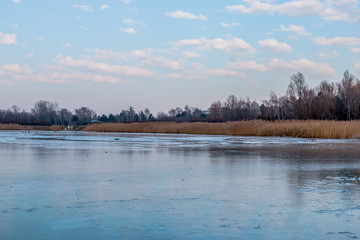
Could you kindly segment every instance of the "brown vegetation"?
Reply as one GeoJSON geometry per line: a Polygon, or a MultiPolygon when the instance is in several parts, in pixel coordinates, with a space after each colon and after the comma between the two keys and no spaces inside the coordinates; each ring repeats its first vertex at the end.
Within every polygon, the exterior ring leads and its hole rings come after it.
{"type": "Polygon", "coordinates": [[[84,128],[84,131],[107,132],[150,133],[171,133],[194,134],[219,135],[252,136],[278,136],[291,137],[312,138],[345,139],[356,138],[360,137],[360,121],[324,121],[314,120],[300,121],[296,120],[274,121],[250,120],[252,121],[241,121],[221,123],[212,123],[196,122],[192,123],[160,122],[134,123],[127,124],[121,123],[111,123],[95,124],[89,125],[84,128]]]}
{"type": "Polygon", "coordinates": [[[24,130],[28,131],[32,130],[45,131],[60,131],[62,130],[62,126],[57,125],[49,126],[40,126],[26,125],[26,126],[18,124],[1,124],[0,122],[0,130],[24,130]]]}
{"type": "MultiPolygon", "coordinates": [[[[274,121],[252,120],[250,121],[239,121],[220,123],[194,122],[186,122],[182,123],[170,122],[155,122],[133,123],[108,123],[94,124],[83,126],[78,130],[100,132],[117,132],[140,133],[161,133],[184,134],[224,135],[243,136],[274,136],[289,137],[312,138],[343,139],[360,138],[360,121],[331,121],[309,120],[302,121],[296,120],[274,121]]],[[[62,131],[61,126],[24,126],[17,124],[0,124],[0,130],[32,130],[55,131],[62,131]]]]}
{"type": "Polygon", "coordinates": [[[0,122],[0,130],[23,130],[25,129],[24,126],[17,124],[1,124],[0,122]]]}

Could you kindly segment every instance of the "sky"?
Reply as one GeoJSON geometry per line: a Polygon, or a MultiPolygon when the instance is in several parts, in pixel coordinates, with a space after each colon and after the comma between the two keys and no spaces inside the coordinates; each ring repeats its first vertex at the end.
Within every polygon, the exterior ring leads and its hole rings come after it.
{"type": "Polygon", "coordinates": [[[6,109],[15,104],[28,112],[38,100],[54,101],[71,110],[85,106],[94,110],[99,114],[118,113],[132,105],[136,110],[147,108],[154,113],[188,105],[206,110],[215,100],[225,101],[229,95],[260,101],[268,98],[271,90],[280,95],[284,95],[292,74],[302,72],[309,86],[314,87],[324,80],[339,82],[347,69],[356,76],[360,76],[360,5],[358,0],[293,0],[289,1],[271,0],[150,0],[1,0],[0,7],[0,109],[6,109]]]}

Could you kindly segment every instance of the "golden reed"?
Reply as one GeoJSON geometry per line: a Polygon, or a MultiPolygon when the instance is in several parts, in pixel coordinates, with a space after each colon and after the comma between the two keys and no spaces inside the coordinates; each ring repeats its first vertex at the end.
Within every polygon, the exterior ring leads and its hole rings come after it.
{"type": "Polygon", "coordinates": [[[125,124],[123,123],[110,123],[94,124],[86,126],[83,130],[85,131],[104,132],[118,132],[141,133],[171,133],[194,134],[219,135],[250,136],[280,136],[289,137],[312,138],[341,139],[360,138],[360,121],[326,121],[312,120],[300,121],[296,120],[274,121],[250,120],[252,121],[242,121],[219,123],[212,123],[196,122],[192,123],[160,122],[136,123],[125,124]]]}
{"type": "MultiPolygon", "coordinates": [[[[252,121],[242,121],[219,123],[193,122],[180,123],[172,122],[158,122],[136,123],[125,124],[123,123],[105,123],[88,125],[83,128],[82,131],[107,132],[118,132],[141,133],[164,133],[187,134],[223,135],[246,136],[278,136],[289,137],[312,138],[339,139],[343,139],[360,138],[360,121],[328,121],[312,120],[300,121],[296,120],[274,121],[250,120],[252,121]]],[[[17,124],[0,124],[0,130],[37,130],[58,131],[62,130],[61,126],[24,126],[17,124]]]]}
{"type": "Polygon", "coordinates": [[[23,130],[25,129],[24,126],[22,126],[18,124],[0,124],[0,130],[23,130]]]}
{"type": "Polygon", "coordinates": [[[48,126],[39,126],[27,125],[27,126],[16,124],[0,124],[0,130],[24,130],[28,131],[32,130],[47,131],[61,131],[62,129],[62,127],[58,125],[48,126]]]}

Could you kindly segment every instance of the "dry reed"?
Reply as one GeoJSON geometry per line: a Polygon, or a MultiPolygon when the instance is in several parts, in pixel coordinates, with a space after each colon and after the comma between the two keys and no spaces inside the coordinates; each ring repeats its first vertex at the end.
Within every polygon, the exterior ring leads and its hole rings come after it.
{"type": "Polygon", "coordinates": [[[24,130],[24,127],[22,125],[16,124],[0,124],[0,130],[24,130]]]}
{"type": "Polygon", "coordinates": [[[360,121],[322,121],[314,120],[300,121],[296,120],[278,121],[273,122],[258,120],[252,120],[250,121],[242,121],[219,123],[205,123],[201,122],[189,123],[163,122],[139,123],[132,123],[128,124],[120,123],[110,123],[94,124],[86,126],[83,130],[85,131],[106,132],[118,132],[141,133],[168,133],[195,134],[218,135],[252,136],[278,136],[289,137],[312,138],[341,139],[360,138],[360,121]]]}
{"type": "Polygon", "coordinates": [[[28,131],[32,130],[45,131],[60,131],[64,128],[63,127],[58,125],[46,126],[31,125],[27,125],[13,124],[0,124],[0,130],[24,130],[28,131]]]}

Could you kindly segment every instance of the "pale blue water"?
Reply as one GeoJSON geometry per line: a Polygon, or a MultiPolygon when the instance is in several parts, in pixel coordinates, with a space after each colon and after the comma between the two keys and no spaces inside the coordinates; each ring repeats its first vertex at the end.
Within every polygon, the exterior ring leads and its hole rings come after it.
{"type": "Polygon", "coordinates": [[[325,140],[282,138],[147,134],[112,134],[73,132],[41,132],[1,131],[0,136],[0,239],[237,239],[347,239],[360,237],[360,185],[354,177],[360,167],[360,140],[325,140]]]}

